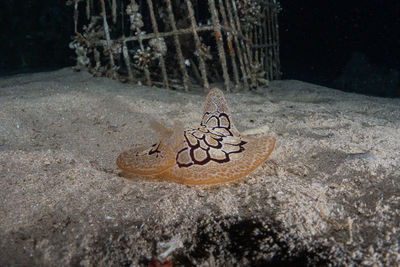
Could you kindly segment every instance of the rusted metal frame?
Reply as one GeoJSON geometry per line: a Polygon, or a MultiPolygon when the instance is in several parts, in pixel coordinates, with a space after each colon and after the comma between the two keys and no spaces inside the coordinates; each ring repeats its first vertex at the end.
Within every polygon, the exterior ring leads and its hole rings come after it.
{"type": "MultiPolygon", "coordinates": [[[[251,53],[249,53],[249,49],[246,49],[249,47],[244,43],[248,43],[248,38],[249,37],[244,34],[244,38],[240,38],[240,43],[244,61],[248,75],[250,79],[252,86],[256,84],[255,76],[251,74],[251,65],[250,67],[251,61],[251,53]]],[[[243,33],[241,27],[240,21],[236,5],[234,1],[236,0],[231,0],[231,2],[233,9],[234,21],[235,19],[236,27],[238,32],[243,35],[243,33]]]]}
{"type": "MultiPolygon", "coordinates": [[[[239,75],[236,61],[236,57],[232,42],[232,30],[226,33],[227,36],[226,41],[227,39],[228,50],[231,61],[234,79],[235,83],[235,87],[237,88],[240,86],[239,75]]],[[[219,8],[223,21],[224,27],[229,28],[228,20],[227,17],[224,5],[222,0],[219,0],[219,8]]]]}
{"type": "MultiPolygon", "coordinates": [[[[153,7],[153,4],[151,0],[147,0],[147,2],[149,9],[150,17],[152,24],[154,34],[157,39],[160,38],[158,30],[158,26],[156,20],[153,7]]],[[[163,80],[164,87],[168,88],[169,87],[167,74],[165,64],[164,58],[161,54],[159,58],[160,62],[163,80]]]]}
{"type": "MultiPolygon", "coordinates": [[[[222,33],[227,32],[226,40],[232,62],[232,69],[235,83],[238,84],[239,76],[236,61],[236,56],[239,61],[243,79],[244,87],[248,87],[249,76],[252,81],[257,78],[251,75],[250,68],[252,60],[259,61],[267,69],[268,79],[280,78],[279,43],[279,36],[277,20],[277,10],[278,6],[275,1],[265,1],[263,4],[263,10],[265,19],[260,26],[256,26],[252,32],[242,32],[240,22],[234,0],[219,0],[219,3],[215,3],[215,0],[208,0],[210,9],[216,11],[211,13],[214,18],[211,26],[204,26],[198,27],[194,16],[194,12],[190,0],[186,0],[189,12],[191,11],[192,28],[177,30],[174,17],[172,20],[175,27],[171,32],[163,33],[159,33],[151,0],[147,0],[150,12],[154,33],[146,34],[142,35],[140,29],[136,30],[137,35],[126,38],[124,36],[116,41],[111,41],[104,0],[100,0],[106,44],[105,48],[109,55],[110,64],[113,72],[116,74],[116,63],[112,51],[112,42],[121,42],[122,46],[122,52],[127,69],[129,80],[134,80],[133,74],[131,60],[128,54],[127,41],[138,41],[141,49],[144,51],[143,40],[153,38],[157,38],[167,36],[174,36],[180,66],[182,70],[184,87],[187,90],[186,83],[189,79],[178,37],[181,34],[193,33],[197,50],[200,52],[201,42],[197,32],[204,31],[209,31],[213,30],[220,39],[220,46],[217,39],[217,47],[223,47],[222,33]],[[223,26],[219,22],[218,15],[221,15],[223,26]],[[251,52],[258,50],[253,59],[251,52]],[[214,4],[219,5],[219,14],[214,4]],[[226,11],[228,14],[230,25],[226,16],[226,11]],[[230,8],[230,1],[235,8],[230,8]],[[251,41],[255,44],[250,46],[251,41]],[[233,10],[235,16],[231,15],[233,10]],[[248,37],[252,35],[253,40],[248,37]],[[234,46],[231,43],[233,38],[234,46]],[[219,28],[219,33],[215,30],[219,28]]],[[[204,57],[199,54],[199,68],[201,72],[205,89],[209,88],[204,57]]],[[[221,54],[219,49],[221,65],[226,68],[226,76],[224,75],[225,85],[228,77],[229,84],[229,75],[225,55],[225,65],[221,59],[221,54]]],[[[147,84],[151,84],[149,71],[147,66],[143,66],[147,81],[147,84]]],[[[86,11],[86,16],[91,16],[93,4],[90,4],[86,11]]],[[[163,81],[168,83],[168,79],[164,63],[163,81]]],[[[93,3],[93,0],[86,0],[86,4],[91,3],[93,3]]],[[[160,59],[160,65],[163,65],[164,58],[160,59]]],[[[77,17],[75,23],[75,28],[77,28],[77,17]]],[[[114,7],[117,1],[112,1],[114,7]]],[[[173,14],[172,9],[167,11],[173,14]]],[[[166,0],[169,5],[171,0],[166,0]]],[[[146,3],[144,0],[140,3],[146,3]]]]}
{"type": "Polygon", "coordinates": [[[228,71],[226,59],[223,42],[223,38],[221,32],[221,27],[218,16],[218,12],[216,9],[214,0],[208,0],[210,12],[214,27],[214,33],[217,45],[218,52],[221,66],[222,66],[223,76],[224,80],[224,84],[225,90],[229,92],[230,90],[230,79],[228,71]]]}
{"type": "Polygon", "coordinates": [[[206,92],[208,92],[210,88],[207,76],[205,61],[204,60],[200,53],[201,49],[201,42],[197,32],[198,30],[196,19],[195,19],[193,7],[190,0],[185,0],[186,3],[188,8],[189,16],[191,21],[193,37],[194,37],[196,49],[198,52],[197,54],[199,62],[199,66],[201,74],[203,81],[203,86],[206,92]]]}
{"type": "Polygon", "coordinates": [[[248,79],[248,74],[249,68],[246,72],[246,67],[244,63],[243,54],[241,50],[240,43],[238,37],[238,32],[233,18],[232,11],[231,13],[232,8],[230,2],[228,1],[230,0],[226,1],[228,17],[229,17],[230,27],[232,30],[233,37],[235,45],[236,53],[239,60],[240,67],[242,74],[244,88],[245,90],[249,90],[248,79]]]}
{"type": "Polygon", "coordinates": [[[111,41],[112,43],[110,36],[108,23],[107,22],[105,5],[104,0],[100,0],[101,6],[102,12],[101,10],[101,15],[103,18],[104,33],[105,33],[107,49],[109,54],[110,65],[112,70],[115,76],[115,64],[111,47],[111,41]]]}
{"type": "Polygon", "coordinates": [[[186,91],[188,91],[188,83],[189,79],[188,74],[186,69],[185,60],[182,53],[181,45],[179,40],[179,36],[177,33],[177,29],[173,12],[171,2],[170,0],[167,0],[166,3],[169,16],[170,23],[173,30],[174,42],[175,42],[176,50],[178,57],[179,64],[182,72],[184,89],[186,91]]]}

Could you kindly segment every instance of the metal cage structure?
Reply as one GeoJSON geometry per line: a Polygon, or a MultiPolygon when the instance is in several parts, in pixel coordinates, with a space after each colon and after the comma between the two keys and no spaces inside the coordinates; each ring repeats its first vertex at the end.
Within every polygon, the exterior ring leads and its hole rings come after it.
{"type": "Polygon", "coordinates": [[[75,33],[69,47],[75,50],[77,61],[76,70],[87,70],[94,75],[112,77],[123,81],[142,82],[149,86],[154,85],[166,87],[182,88],[186,91],[196,84],[202,86],[208,92],[211,82],[223,82],[225,90],[229,91],[234,87],[248,90],[259,85],[267,85],[269,81],[280,78],[278,15],[280,7],[276,0],[68,0],[67,4],[73,6],[75,33]]]}

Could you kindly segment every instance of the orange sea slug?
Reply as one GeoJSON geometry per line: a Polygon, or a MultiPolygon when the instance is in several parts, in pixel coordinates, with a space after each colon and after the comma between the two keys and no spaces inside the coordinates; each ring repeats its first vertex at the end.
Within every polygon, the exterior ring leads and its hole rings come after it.
{"type": "Polygon", "coordinates": [[[275,138],[268,136],[256,138],[241,135],[234,125],[225,99],[221,90],[214,88],[208,93],[206,100],[201,124],[192,128],[184,128],[182,123],[176,122],[173,129],[169,129],[156,122],[152,121],[150,125],[152,129],[160,134],[160,141],[149,148],[136,148],[122,153],[117,160],[118,167],[128,173],[140,175],[154,175],[163,180],[192,185],[214,184],[231,181],[244,177],[266,161],[275,146],[275,138]]]}

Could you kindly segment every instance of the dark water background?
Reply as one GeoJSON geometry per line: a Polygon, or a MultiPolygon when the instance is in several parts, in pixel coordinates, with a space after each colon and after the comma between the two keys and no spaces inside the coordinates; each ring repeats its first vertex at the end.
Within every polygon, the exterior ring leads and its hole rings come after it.
{"type": "MultiPolygon", "coordinates": [[[[400,0],[391,0],[349,1],[345,0],[331,1],[308,0],[298,1],[281,0],[282,10],[279,17],[280,32],[282,79],[297,79],[347,91],[387,97],[400,97],[400,0]]],[[[65,6],[65,0],[0,0],[0,75],[8,75],[17,73],[45,71],[75,65],[75,53],[68,47],[73,31],[73,10],[71,6],[65,6]]]]}

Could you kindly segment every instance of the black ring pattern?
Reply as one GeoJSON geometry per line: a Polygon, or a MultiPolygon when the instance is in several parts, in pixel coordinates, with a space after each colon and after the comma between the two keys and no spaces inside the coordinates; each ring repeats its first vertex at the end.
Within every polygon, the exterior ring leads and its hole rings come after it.
{"type": "Polygon", "coordinates": [[[184,136],[187,146],[179,151],[176,156],[176,161],[179,167],[189,167],[193,165],[204,165],[211,161],[219,163],[225,163],[230,161],[230,154],[243,152],[245,150],[244,146],[247,142],[241,140],[241,143],[235,144],[224,142],[224,139],[229,136],[234,136],[231,130],[231,123],[229,117],[226,113],[219,113],[218,116],[210,113],[206,112],[203,117],[208,117],[205,123],[201,123],[199,128],[195,129],[194,128],[184,131],[184,136]],[[224,153],[225,157],[221,159],[214,158],[209,154],[210,148],[219,149],[224,153]],[[196,149],[201,149],[205,153],[206,157],[201,160],[196,159],[195,152],[196,149]],[[180,162],[179,159],[181,153],[188,153],[190,158],[190,162],[180,162]],[[238,149],[230,152],[222,150],[224,144],[237,147],[238,149]],[[218,125],[211,127],[207,125],[211,119],[215,119],[218,125]],[[227,120],[228,126],[222,126],[221,124],[221,119],[227,120]],[[214,145],[206,140],[210,138],[215,141],[214,145]],[[201,142],[205,142],[206,148],[200,146],[201,142]],[[196,139],[196,143],[192,141],[196,139]]]}

